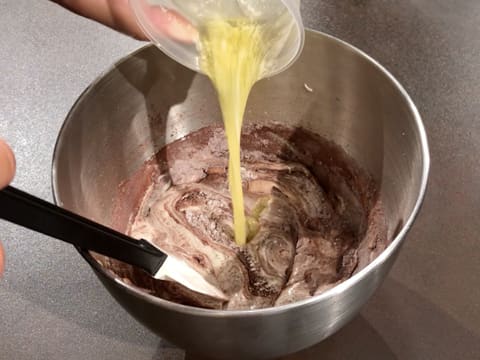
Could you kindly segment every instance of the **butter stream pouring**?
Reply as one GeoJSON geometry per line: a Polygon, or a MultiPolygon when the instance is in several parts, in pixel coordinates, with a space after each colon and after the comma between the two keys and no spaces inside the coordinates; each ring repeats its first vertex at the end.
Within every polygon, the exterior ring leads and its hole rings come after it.
{"type": "Polygon", "coordinates": [[[249,94],[255,82],[263,77],[268,66],[268,61],[274,57],[285,38],[286,30],[281,31],[282,15],[277,21],[262,23],[244,19],[234,20],[210,20],[200,30],[200,38],[201,68],[209,76],[217,91],[223,117],[229,152],[228,173],[229,187],[232,199],[233,213],[234,237],[238,245],[245,245],[250,232],[255,231],[256,219],[250,219],[250,230],[247,224],[243,196],[241,172],[240,151],[240,142],[243,119],[249,94]]]}

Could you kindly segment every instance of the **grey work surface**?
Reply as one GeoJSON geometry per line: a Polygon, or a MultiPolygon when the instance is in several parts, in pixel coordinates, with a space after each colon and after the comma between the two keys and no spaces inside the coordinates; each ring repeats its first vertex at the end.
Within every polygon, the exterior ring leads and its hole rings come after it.
{"type": "MultiPolygon", "coordinates": [[[[480,241],[477,236],[480,231],[480,122],[477,118],[480,111],[480,3],[476,0],[303,0],[304,17],[307,26],[332,34],[362,49],[387,67],[407,89],[423,116],[431,144],[432,165],[429,190],[423,208],[389,277],[358,317],[333,337],[315,347],[289,359],[478,359],[480,355],[480,241]]],[[[184,359],[184,353],[158,338],[140,325],[116,304],[73,248],[20,228],[1,222],[0,232],[7,254],[7,266],[4,278],[0,280],[0,359],[140,359],[184,359]]],[[[46,0],[0,0],[0,135],[10,143],[16,152],[18,169],[14,185],[51,201],[50,164],[56,137],[65,116],[76,99],[92,80],[119,58],[137,48],[142,44],[94,23],[71,14],[46,0]]]]}

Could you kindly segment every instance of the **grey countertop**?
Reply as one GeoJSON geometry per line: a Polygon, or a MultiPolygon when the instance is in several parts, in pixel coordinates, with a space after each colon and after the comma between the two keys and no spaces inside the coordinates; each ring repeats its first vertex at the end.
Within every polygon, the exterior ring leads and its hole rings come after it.
{"type": "MultiPolygon", "coordinates": [[[[480,3],[476,0],[303,0],[304,18],[308,26],[332,34],[362,49],[386,66],[402,83],[415,101],[424,119],[431,145],[432,165],[429,190],[422,210],[392,271],[383,285],[357,318],[331,338],[315,347],[288,359],[478,359],[480,355],[480,222],[480,76],[480,3]]],[[[142,327],[114,302],[76,251],[55,241],[2,222],[0,232],[8,256],[5,276],[0,281],[0,359],[93,359],[184,359],[184,352],[166,343],[142,327]]],[[[10,143],[16,152],[18,169],[14,185],[51,201],[50,162],[57,133],[67,112],[84,88],[113,62],[142,44],[94,23],[71,14],[46,0],[0,0],[0,135],[10,143]]]]}

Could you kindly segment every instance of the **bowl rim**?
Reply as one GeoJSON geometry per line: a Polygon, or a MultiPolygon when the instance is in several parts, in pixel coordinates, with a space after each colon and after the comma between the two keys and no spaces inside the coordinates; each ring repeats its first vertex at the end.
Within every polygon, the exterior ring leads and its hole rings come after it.
{"type": "MultiPolygon", "coordinates": [[[[86,251],[76,248],[83,257],[88,262],[95,272],[107,278],[131,295],[168,310],[201,317],[239,318],[277,315],[288,312],[293,309],[307,307],[334,297],[361,281],[389,258],[401,244],[418,214],[424,200],[428,181],[430,166],[430,158],[428,141],[424,125],[420,114],[414,103],[404,88],[392,74],[377,61],[358,48],[344,41],[326,33],[306,28],[307,36],[324,37],[339,44],[347,50],[355,53],[369,62],[389,80],[399,92],[412,114],[420,140],[422,159],[422,167],[420,187],[414,207],[407,220],[392,241],[371,263],[348,279],[328,290],[318,295],[292,303],[274,307],[249,310],[225,310],[207,309],[174,303],[147,293],[136,287],[125,283],[106,270],[86,251]]],[[[63,142],[63,134],[83,99],[88,96],[95,87],[99,83],[113,70],[119,65],[127,61],[137,54],[155,46],[151,44],[147,44],[120,59],[102,73],[81,93],[68,113],[59,131],[53,153],[51,178],[52,184],[53,200],[55,204],[63,206],[59,196],[59,188],[57,174],[59,152],[63,142]]]]}

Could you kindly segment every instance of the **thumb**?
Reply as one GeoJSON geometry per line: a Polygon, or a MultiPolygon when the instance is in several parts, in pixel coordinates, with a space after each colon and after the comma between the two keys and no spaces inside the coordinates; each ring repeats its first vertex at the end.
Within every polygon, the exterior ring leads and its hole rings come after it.
{"type": "Polygon", "coordinates": [[[192,44],[197,40],[198,34],[197,29],[185,18],[180,14],[175,11],[158,6],[144,7],[145,15],[149,20],[151,25],[153,26],[155,30],[177,41],[187,44],[192,44]]]}
{"type": "MultiPolygon", "coordinates": [[[[7,144],[0,138],[0,189],[8,185],[13,178],[15,171],[15,159],[13,153],[7,144]]],[[[0,276],[3,272],[4,266],[4,252],[2,246],[0,242],[0,276]]]]}
{"type": "Polygon", "coordinates": [[[0,138],[0,189],[6,186],[10,183],[14,176],[15,172],[15,158],[13,153],[9,146],[0,138]]]}

